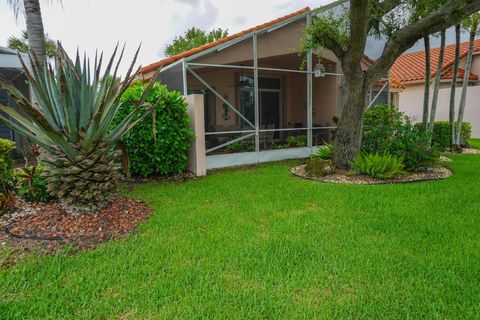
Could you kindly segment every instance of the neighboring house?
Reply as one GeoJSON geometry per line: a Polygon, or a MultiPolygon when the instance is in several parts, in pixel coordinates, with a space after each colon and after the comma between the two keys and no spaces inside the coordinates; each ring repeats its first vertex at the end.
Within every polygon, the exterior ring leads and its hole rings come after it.
{"type": "MultiPolygon", "coordinates": [[[[0,47],[0,75],[5,78],[11,81],[16,87],[19,90],[28,98],[30,96],[28,83],[16,51],[4,47],[0,47]]],[[[16,142],[17,146],[17,150],[19,153],[23,144],[23,140],[17,133],[10,129],[0,121],[0,138],[9,139],[16,142]]],[[[0,102],[6,105],[15,106],[7,94],[0,89],[0,102]]]]}
{"type": "MultiPolygon", "coordinates": [[[[143,80],[149,80],[157,70],[161,70],[159,81],[187,96],[193,94],[201,94],[204,101],[200,103],[202,124],[196,123],[197,148],[201,155],[200,163],[204,160],[206,169],[210,169],[278,160],[307,157],[316,150],[315,146],[331,141],[342,93],[342,71],[340,62],[330,50],[322,50],[316,54],[306,55],[300,53],[305,26],[310,23],[313,14],[321,14],[327,10],[335,10],[338,3],[315,10],[307,8],[203,46],[157,62],[142,68],[140,74],[143,80]]],[[[385,79],[377,84],[366,99],[366,104],[376,97],[375,103],[386,103],[395,99],[402,84],[395,80],[390,87],[385,79]]],[[[365,56],[363,67],[367,68],[373,61],[365,56]]]]}
{"type": "MultiPolygon", "coordinates": [[[[425,51],[417,51],[419,52],[408,53],[399,57],[391,69],[392,76],[400,80],[404,87],[403,91],[399,93],[399,109],[405,112],[416,121],[422,121],[423,107],[423,102],[425,83],[425,51]]],[[[469,77],[469,85],[466,102],[466,106],[464,120],[471,123],[474,137],[480,137],[480,84],[479,80],[480,68],[480,39],[475,40],[475,48],[471,73],[469,77]]],[[[442,70],[441,87],[439,93],[439,99],[436,116],[436,120],[441,121],[449,121],[449,109],[451,78],[452,80],[455,52],[455,45],[450,45],[446,47],[445,57],[442,70]]],[[[458,82],[456,96],[456,117],[458,114],[459,103],[462,91],[465,64],[468,51],[469,42],[465,42],[461,44],[461,62],[458,77],[458,82]]],[[[431,48],[431,54],[432,76],[431,94],[434,88],[434,83],[440,48],[431,48]]]]}

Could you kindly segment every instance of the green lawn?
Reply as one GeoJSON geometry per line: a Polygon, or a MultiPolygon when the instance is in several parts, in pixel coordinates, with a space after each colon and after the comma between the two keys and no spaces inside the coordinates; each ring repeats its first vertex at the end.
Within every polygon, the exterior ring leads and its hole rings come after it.
{"type": "Polygon", "coordinates": [[[478,139],[470,139],[469,142],[472,148],[479,149],[480,149],[480,139],[476,138],[478,139]]]}
{"type": "Polygon", "coordinates": [[[103,245],[94,251],[31,259],[11,269],[0,271],[0,319],[7,319],[238,319],[309,319],[316,318],[395,319],[420,318],[479,319],[480,309],[480,155],[452,155],[455,161],[449,164],[456,174],[448,180],[416,184],[377,186],[332,185],[301,180],[290,176],[288,163],[269,164],[254,169],[219,172],[206,178],[179,184],[159,183],[140,185],[129,195],[146,201],[154,207],[154,215],[136,234],[120,242],[103,245]]]}

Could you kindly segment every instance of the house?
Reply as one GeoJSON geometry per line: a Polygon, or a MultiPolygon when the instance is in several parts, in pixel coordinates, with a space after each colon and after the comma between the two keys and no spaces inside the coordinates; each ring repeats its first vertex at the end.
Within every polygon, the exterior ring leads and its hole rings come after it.
{"type": "MultiPolygon", "coordinates": [[[[30,93],[28,83],[16,51],[0,46],[0,76],[1,76],[11,81],[16,87],[19,90],[29,99],[30,93]]],[[[24,139],[19,136],[19,135],[4,124],[0,122],[0,138],[13,140],[17,145],[17,153],[19,153],[24,142],[24,139]]],[[[0,90],[0,103],[11,106],[14,106],[14,104],[6,93],[0,90]]]]}
{"type": "MultiPolygon", "coordinates": [[[[193,149],[194,171],[204,174],[204,170],[264,162],[307,157],[316,151],[316,147],[331,140],[342,95],[342,70],[340,62],[332,52],[325,49],[318,52],[301,53],[302,40],[304,36],[304,27],[310,23],[313,15],[323,14],[339,8],[337,2],[315,10],[305,8],[283,17],[180,54],[143,67],[140,72],[141,79],[147,81],[160,69],[159,81],[172,89],[182,92],[195,107],[191,112],[196,138],[193,149]]],[[[366,103],[386,103],[395,100],[401,87],[400,82],[384,78],[374,87],[366,99],[366,103]]],[[[366,55],[363,64],[366,69],[374,61],[366,55]]]]}
{"type": "MultiPolygon", "coordinates": [[[[399,57],[391,69],[392,76],[400,80],[404,88],[399,94],[399,101],[398,106],[401,111],[405,112],[416,121],[422,121],[423,107],[423,102],[425,83],[425,54],[424,50],[405,54],[399,57]]],[[[469,80],[464,120],[470,122],[472,126],[472,133],[473,137],[480,137],[480,84],[479,80],[480,68],[480,39],[476,39],[474,49],[473,64],[469,80]]],[[[439,92],[439,101],[437,107],[436,119],[439,121],[449,121],[449,108],[451,80],[453,76],[453,69],[455,57],[455,45],[450,45],[445,47],[445,57],[442,69],[441,86],[439,92]]],[[[458,82],[456,96],[456,115],[458,115],[458,110],[462,89],[469,43],[461,42],[460,68],[458,74],[458,82]]],[[[431,90],[433,90],[440,48],[431,48],[432,79],[431,90]]]]}

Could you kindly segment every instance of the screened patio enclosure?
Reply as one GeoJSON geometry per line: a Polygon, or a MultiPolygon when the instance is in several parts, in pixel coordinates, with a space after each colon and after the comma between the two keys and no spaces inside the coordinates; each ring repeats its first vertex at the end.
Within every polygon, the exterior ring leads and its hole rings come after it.
{"type": "MultiPolygon", "coordinates": [[[[341,102],[342,90],[342,74],[340,61],[328,49],[317,52],[300,52],[305,26],[311,23],[313,14],[321,14],[325,11],[305,9],[299,12],[233,36],[229,40],[203,48],[192,54],[186,55],[161,69],[159,81],[172,90],[178,90],[186,96],[193,94],[203,94],[204,104],[205,148],[207,169],[295,158],[305,158],[315,152],[317,147],[334,139],[335,117],[341,102]]],[[[387,78],[365,98],[367,104],[386,95],[389,100],[389,82],[387,78]]],[[[371,60],[366,58],[366,68],[371,60]]]]}

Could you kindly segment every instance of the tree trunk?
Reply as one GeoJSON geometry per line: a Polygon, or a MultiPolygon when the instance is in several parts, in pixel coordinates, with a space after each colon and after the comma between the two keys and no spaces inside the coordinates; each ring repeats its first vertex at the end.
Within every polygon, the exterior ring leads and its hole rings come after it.
{"type": "Polygon", "coordinates": [[[363,125],[363,115],[365,107],[365,98],[368,90],[363,79],[345,79],[343,91],[345,89],[344,99],[342,102],[336,136],[333,161],[336,167],[344,169],[349,169],[356,155],[361,148],[363,125]]]}
{"type": "Polygon", "coordinates": [[[422,122],[426,130],[428,128],[429,105],[430,93],[430,87],[431,69],[431,65],[430,58],[431,60],[430,45],[430,39],[429,35],[424,37],[425,51],[425,87],[424,91],[423,114],[423,120],[422,122]]]}
{"type": "Polygon", "coordinates": [[[336,167],[344,169],[349,169],[353,160],[361,148],[363,125],[363,115],[366,104],[366,97],[369,85],[366,80],[365,72],[361,69],[361,63],[364,56],[365,47],[368,31],[366,27],[368,19],[368,0],[356,0],[350,2],[350,28],[351,32],[350,37],[357,40],[349,42],[348,47],[341,60],[343,71],[343,99],[339,114],[333,159],[333,163],[336,167]]]}
{"type": "Polygon", "coordinates": [[[444,57],[445,53],[446,31],[442,30],[440,35],[441,37],[441,42],[436,74],[435,79],[435,84],[433,94],[431,110],[430,116],[429,131],[433,133],[435,123],[436,113],[438,101],[440,85],[441,78],[442,74],[444,57]]]}
{"type": "Polygon", "coordinates": [[[461,30],[461,25],[457,24],[455,28],[456,43],[455,54],[455,60],[453,68],[453,75],[451,85],[451,89],[449,105],[449,111],[450,133],[450,142],[451,146],[455,145],[455,103],[457,83],[460,55],[461,30]]]}
{"type": "Polygon", "coordinates": [[[465,69],[465,73],[463,81],[463,86],[460,104],[458,118],[457,122],[458,122],[457,126],[456,135],[456,146],[460,148],[461,140],[461,132],[464,114],[466,103],[466,99],[468,88],[470,73],[472,65],[472,59],[474,48],[474,44],[476,32],[471,32],[470,35],[469,49],[465,69]]]}
{"type": "Polygon", "coordinates": [[[26,22],[28,38],[28,41],[30,49],[34,54],[43,67],[45,63],[46,59],[45,40],[45,36],[42,19],[41,13],[40,4],[38,0],[23,0],[25,11],[26,22]]]}

